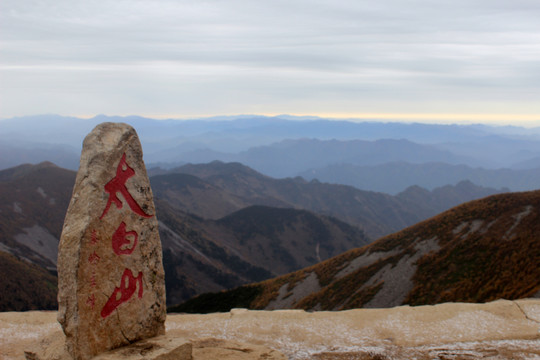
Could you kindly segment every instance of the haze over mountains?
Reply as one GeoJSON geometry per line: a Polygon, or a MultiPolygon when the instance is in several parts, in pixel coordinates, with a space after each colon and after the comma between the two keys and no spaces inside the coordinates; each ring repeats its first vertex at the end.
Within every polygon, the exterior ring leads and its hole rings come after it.
{"type": "MultiPolygon", "coordinates": [[[[3,266],[13,274],[0,280],[0,292],[13,294],[14,298],[3,298],[0,308],[16,310],[54,307],[56,256],[58,241],[76,172],[46,162],[35,165],[19,165],[47,160],[73,169],[77,167],[82,139],[98,122],[123,121],[135,126],[141,138],[156,204],[163,246],[169,304],[179,303],[201,293],[217,291],[284,275],[316,264],[352,249],[371,258],[371,247],[362,247],[374,240],[400,231],[462,203],[502,192],[540,188],[540,130],[505,127],[346,122],[311,118],[245,116],[191,121],[161,121],[134,117],[122,118],[101,116],[87,120],[52,116],[0,120],[0,172],[0,249],[3,266]]],[[[422,259],[427,255],[411,248],[432,240],[421,237],[402,249],[400,244],[409,242],[409,237],[394,242],[385,257],[394,268],[406,256],[422,259]]],[[[480,217],[483,221],[499,211],[508,212],[503,222],[506,227],[521,209],[507,209],[504,201],[496,206],[484,203],[491,213],[480,217]]],[[[443,217],[432,236],[446,236],[448,219],[443,217]]],[[[385,287],[383,283],[373,283],[365,299],[385,287]]],[[[530,242],[532,234],[523,232],[519,236],[530,242]]],[[[526,244],[535,257],[535,243],[526,244]]],[[[478,225],[477,217],[463,220],[478,225]]],[[[485,248],[472,246],[472,254],[485,248]]],[[[311,284],[317,284],[310,278],[301,278],[311,284]]],[[[445,258],[448,254],[437,253],[437,258],[445,258]]],[[[420,228],[420,232],[429,233],[430,229],[420,228]]],[[[319,282],[320,291],[326,285],[319,282]]]]}
{"type": "Polygon", "coordinates": [[[206,163],[217,160],[242,163],[266,175],[278,178],[302,176],[307,180],[316,179],[321,181],[351,185],[360,189],[396,194],[413,185],[419,185],[429,190],[466,180],[485,187],[500,188],[505,187],[512,191],[532,190],[540,187],[540,128],[500,127],[481,125],[441,125],[339,121],[310,117],[302,118],[287,116],[270,117],[252,116],[223,117],[192,120],[156,120],[137,117],[114,117],[100,116],[90,119],[80,119],[49,115],[0,120],[0,169],[24,163],[37,163],[49,160],[62,167],[76,169],[82,139],[97,124],[104,121],[121,121],[134,125],[141,139],[148,168],[159,166],[168,169],[187,163],[206,163]]]}
{"type": "MultiPolygon", "coordinates": [[[[378,237],[406,227],[461,202],[495,193],[494,189],[482,188],[466,182],[429,191],[414,186],[398,196],[362,191],[348,186],[325,184],[297,179],[272,179],[238,163],[213,162],[208,164],[187,165],[150,178],[154,194],[163,248],[168,302],[174,304],[201,293],[221,290],[278,276],[313,264],[366,244],[378,237]]],[[[60,168],[50,162],[36,165],[24,165],[0,171],[0,250],[3,264],[10,269],[19,269],[0,280],[0,291],[15,297],[4,296],[0,302],[0,310],[18,310],[54,307],[56,294],[55,272],[58,241],[76,172],[60,168]]]]}

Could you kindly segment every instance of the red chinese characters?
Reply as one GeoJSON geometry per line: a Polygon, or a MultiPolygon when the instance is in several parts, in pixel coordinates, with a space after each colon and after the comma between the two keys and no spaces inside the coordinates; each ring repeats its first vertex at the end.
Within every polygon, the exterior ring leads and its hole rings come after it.
{"type": "Polygon", "coordinates": [[[100,218],[102,220],[109,210],[112,203],[114,202],[117,208],[121,209],[123,205],[117,194],[120,193],[124,198],[133,212],[143,217],[149,218],[153,216],[153,215],[146,214],[133,198],[126,187],[126,181],[130,178],[135,175],[135,171],[126,163],[126,155],[124,153],[117,168],[116,176],[105,185],[105,190],[109,195],[109,197],[105,208],[100,218]]]}
{"type": "MultiPolygon", "coordinates": [[[[145,218],[149,218],[153,216],[145,213],[129,192],[126,186],[126,181],[130,178],[135,175],[135,171],[126,163],[126,154],[124,153],[118,165],[116,172],[116,176],[107,183],[104,187],[105,192],[109,194],[108,200],[100,219],[101,220],[108,212],[112,203],[114,203],[118,209],[122,209],[123,205],[121,200],[119,199],[118,194],[122,195],[131,210],[136,214],[145,218]]],[[[101,317],[105,318],[112,314],[119,306],[133,298],[136,292],[138,298],[142,298],[143,294],[143,273],[139,271],[136,277],[131,269],[125,268],[121,278],[120,286],[116,287],[101,311],[101,317]]],[[[128,226],[123,220],[112,235],[111,242],[111,246],[114,253],[118,256],[130,256],[136,248],[138,243],[138,235],[136,231],[127,231],[128,226]]],[[[96,261],[94,257],[88,261],[96,261]]]]}
{"type": "Polygon", "coordinates": [[[115,287],[113,293],[101,311],[101,315],[104,319],[111,314],[115,309],[123,303],[129,300],[137,290],[137,283],[139,288],[138,293],[138,298],[142,298],[143,293],[142,282],[142,271],[136,278],[133,274],[131,270],[125,268],[122,278],[120,287],[115,287]]]}
{"type": "Polygon", "coordinates": [[[126,225],[123,221],[115,232],[112,237],[112,247],[115,254],[120,255],[126,254],[127,255],[131,254],[134,250],[137,244],[138,238],[138,234],[134,231],[126,232],[126,225]]]}

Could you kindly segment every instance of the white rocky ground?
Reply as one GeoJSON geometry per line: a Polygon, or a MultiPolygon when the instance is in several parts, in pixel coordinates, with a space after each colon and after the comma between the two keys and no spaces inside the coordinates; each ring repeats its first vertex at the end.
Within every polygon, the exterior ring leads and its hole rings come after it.
{"type": "MultiPolygon", "coordinates": [[[[189,339],[193,342],[193,356],[194,360],[221,359],[354,359],[540,359],[540,299],[515,301],[498,301],[486,304],[473,304],[451,303],[432,306],[411,307],[405,306],[388,309],[364,309],[336,312],[316,312],[310,313],[295,310],[251,311],[236,309],[228,313],[201,315],[189,315],[173,314],[167,317],[167,335],[189,339]]],[[[2,359],[24,359],[23,350],[46,337],[62,337],[60,327],[56,322],[56,312],[28,312],[24,313],[0,313],[0,355],[2,359]]]]}

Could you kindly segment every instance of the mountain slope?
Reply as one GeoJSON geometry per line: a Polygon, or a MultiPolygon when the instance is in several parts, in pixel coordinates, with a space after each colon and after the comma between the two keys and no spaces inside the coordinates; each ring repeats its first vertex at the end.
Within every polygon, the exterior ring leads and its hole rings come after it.
{"type": "MultiPolygon", "coordinates": [[[[464,204],[423,222],[383,238],[365,247],[352,250],[316,265],[278,278],[236,289],[226,293],[228,304],[234,306],[235,294],[250,294],[242,299],[242,305],[257,309],[294,308],[310,310],[338,310],[362,307],[389,307],[404,304],[417,305],[447,302],[485,302],[501,298],[513,299],[540,296],[540,191],[520,193],[501,194],[464,204]]],[[[221,299],[221,294],[206,295],[203,310],[211,310],[213,305],[221,299]]],[[[176,310],[200,311],[196,298],[176,310]]]]}
{"type": "Polygon", "coordinates": [[[18,257],[35,263],[45,268],[56,270],[56,264],[58,241],[75,179],[75,173],[58,167],[51,163],[46,162],[36,165],[23,165],[0,172],[0,250],[11,253],[18,257]]]}
{"type": "MultiPolygon", "coordinates": [[[[214,189],[176,192],[175,197],[171,194],[166,198],[173,206],[185,210],[184,205],[198,202],[191,197],[193,193],[200,197],[211,199],[213,212],[227,208],[240,209],[246,204],[298,208],[333,216],[363,229],[370,238],[375,239],[414,224],[460,203],[500,192],[494,189],[484,189],[465,182],[459,186],[449,186],[429,192],[425,191],[413,195],[410,191],[397,196],[361,190],[348,186],[323,183],[316,181],[307,182],[301,178],[275,179],[261,174],[239,163],[224,163],[216,161],[208,164],[189,164],[170,171],[174,173],[182,173],[196,176],[214,189]],[[217,187],[229,195],[211,196],[217,187]]],[[[213,218],[210,214],[191,207],[190,211],[200,216],[213,218]]],[[[157,177],[152,177],[151,182],[159,195],[161,187],[157,177]]],[[[223,217],[228,214],[225,210],[218,214],[223,217]]],[[[171,175],[163,175],[162,179],[167,179],[171,175]]],[[[200,184],[199,189],[204,187],[200,184]]]]}
{"type": "Polygon", "coordinates": [[[331,257],[349,249],[368,243],[367,237],[358,229],[333,218],[317,215],[303,210],[285,209],[257,206],[249,207],[216,221],[203,219],[177,211],[161,200],[157,200],[156,205],[160,226],[160,235],[164,250],[164,263],[166,274],[168,303],[176,303],[197,294],[229,288],[254,281],[258,281],[299,269],[331,257]]]}
{"type": "MultiPolygon", "coordinates": [[[[358,228],[326,215],[331,208],[340,210],[335,212],[367,225],[376,224],[385,230],[385,222],[400,220],[403,227],[405,215],[426,210],[419,206],[388,195],[362,192],[350,187],[305,182],[301,179],[274,180],[239,164],[212,163],[206,166],[186,166],[206,179],[187,174],[167,174],[151,178],[159,221],[166,269],[166,282],[169,303],[177,303],[199,293],[224,289],[277,276],[310,265],[366,243],[368,238],[358,228]],[[209,219],[199,217],[200,213],[213,216],[209,219]],[[302,205],[313,211],[301,210],[302,205]],[[363,215],[357,218],[355,211],[363,215]]],[[[0,172],[0,251],[10,253],[20,259],[34,263],[55,274],[58,241],[75,177],[75,172],[57,167],[49,162],[36,165],[23,165],[0,172]]],[[[414,221],[413,216],[405,221],[414,221]]]]}
{"type": "MultiPolygon", "coordinates": [[[[205,291],[215,291],[269,278],[302,268],[368,242],[362,231],[337,219],[315,214],[304,210],[266,207],[248,207],[249,203],[243,204],[243,209],[219,220],[204,219],[174,208],[167,202],[156,197],[155,202],[163,248],[169,302],[178,302],[205,291]]],[[[50,163],[43,163],[38,165],[25,165],[0,172],[0,254],[10,253],[17,258],[37,265],[53,274],[56,270],[57,248],[65,214],[75,178],[75,172],[59,168],[50,163]]],[[[227,200],[237,199],[193,176],[182,174],[175,174],[163,183],[163,196],[168,196],[167,188],[182,191],[189,188],[195,191],[200,185],[218,196],[227,196],[227,200]]],[[[203,194],[192,194],[192,198],[199,200],[193,204],[193,208],[211,209],[215,202],[207,203],[203,194]]],[[[22,286],[27,275],[28,281],[32,283],[32,271],[22,266],[18,282],[22,286]]]]}
{"type": "Polygon", "coordinates": [[[56,277],[37,265],[28,263],[17,258],[10,254],[0,251],[0,284],[0,312],[7,311],[50,310],[57,310],[57,281],[56,277]]]}

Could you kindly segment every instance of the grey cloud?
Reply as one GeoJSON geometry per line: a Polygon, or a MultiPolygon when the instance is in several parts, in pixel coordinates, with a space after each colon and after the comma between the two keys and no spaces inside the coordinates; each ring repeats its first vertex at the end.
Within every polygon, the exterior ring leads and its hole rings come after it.
{"type": "MultiPolygon", "coordinates": [[[[148,92],[166,89],[173,95],[193,98],[214,96],[213,102],[225,106],[222,92],[208,90],[209,86],[230,91],[229,100],[236,103],[261,100],[279,106],[286,98],[308,103],[310,98],[330,97],[353,98],[346,91],[356,94],[372,93],[392,101],[392,93],[407,91],[411,99],[437,91],[437,97],[454,96],[457,90],[470,97],[477,88],[495,94],[500,87],[539,89],[530,78],[538,79],[534,64],[540,62],[540,7],[537,1],[459,0],[450,2],[417,0],[345,1],[297,0],[259,1],[237,0],[226,1],[74,0],[3,0],[0,4],[0,81],[0,96],[12,99],[18,93],[9,90],[18,81],[25,84],[27,93],[35,99],[35,108],[39,109],[38,89],[49,86],[59,93],[70,93],[79,81],[90,82],[88,89],[96,109],[99,105],[98,89],[112,88],[127,94],[117,99],[127,109],[132,93],[134,98],[146,97],[165,107],[174,108],[174,104],[164,103],[170,95],[160,97],[148,92]]],[[[52,100],[62,103],[60,95],[52,100]]],[[[212,112],[221,112],[217,106],[212,112]]]]}

